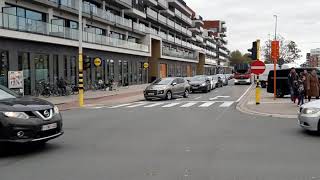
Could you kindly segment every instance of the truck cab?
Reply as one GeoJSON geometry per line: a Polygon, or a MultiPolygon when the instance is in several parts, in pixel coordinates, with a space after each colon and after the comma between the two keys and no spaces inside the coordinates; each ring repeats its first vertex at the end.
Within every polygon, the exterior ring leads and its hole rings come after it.
{"type": "Polygon", "coordinates": [[[251,74],[250,65],[246,64],[236,64],[234,67],[234,83],[235,85],[242,84],[251,84],[252,82],[252,78],[251,74]]]}

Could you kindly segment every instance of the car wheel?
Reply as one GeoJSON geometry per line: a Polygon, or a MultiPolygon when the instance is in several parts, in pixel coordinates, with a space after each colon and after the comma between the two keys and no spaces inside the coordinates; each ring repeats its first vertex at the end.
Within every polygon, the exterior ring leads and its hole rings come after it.
{"type": "Polygon", "coordinates": [[[172,99],[172,95],[171,91],[168,91],[166,94],[166,98],[167,100],[171,100],[172,99]]]}
{"type": "Polygon", "coordinates": [[[189,90],[187,88],[184,92],[184,93],[183,97],[186,98],[190,97],[189,96],[189,90]]]}

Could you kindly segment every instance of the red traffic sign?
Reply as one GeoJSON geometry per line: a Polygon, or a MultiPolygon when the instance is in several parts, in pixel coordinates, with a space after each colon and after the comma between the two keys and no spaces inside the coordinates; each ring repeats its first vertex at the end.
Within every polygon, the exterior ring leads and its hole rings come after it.
{"type": "Polygon", "coordinates": [[[251,71],[252,73],[257,75],[262,74],[265,70],[266,67],[265,66],[264,62],[257,60],[256,60],[252,62],[251,65],[251,71]]]}

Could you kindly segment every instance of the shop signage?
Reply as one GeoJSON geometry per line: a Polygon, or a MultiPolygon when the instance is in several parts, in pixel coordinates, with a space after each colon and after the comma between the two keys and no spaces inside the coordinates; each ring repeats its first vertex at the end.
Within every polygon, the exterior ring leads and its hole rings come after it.
{"type": "Polygon", "coordinates": [[[143,65],[146,70],[149,66],[149,65],[147,62],[143,64],[143,65]]]}
{"type": "Polygon", "coordinates": [[[9,71],[8,74],[8,79],[9,79],[8,83],[8,87],[11,89],[22,89],[24,88],[23,81],[24,83],[23,76],[23,71],[9,71]]]}
{"type": "Polygon", "coordinates": [[[95,58],[94,61],[95,66],[97,66],[97,67],[101,65],[102,62],[100,58],[95,58]]]}

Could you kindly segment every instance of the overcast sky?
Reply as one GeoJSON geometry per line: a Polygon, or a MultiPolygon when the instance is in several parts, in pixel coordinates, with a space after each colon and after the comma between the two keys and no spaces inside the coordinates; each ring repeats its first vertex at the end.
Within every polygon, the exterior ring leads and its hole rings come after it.
{"type": "Polygon", "coordinates": [[[311,50],[309,49],[320,47],[320,0],[268,0],[264,1],[254,0],[185,0],[190,7],[194,9],[194,11],[205,19],[212,20],[225,20],[228,30],[227,34],[229,42],[228,46],[230,50],[234,50],[238,49],[245,53],[251,46],[252,41],[259,39],[263,42],[270,38],[274,37],[275,18],[273,17],[274,13],[278,15],[278,33],[280,34],[288,40],[292,40],[296,42],[298,46],[302,51],[301,55],[304,56],[300,59],[305,62],[305,54],[311,50]]]}

